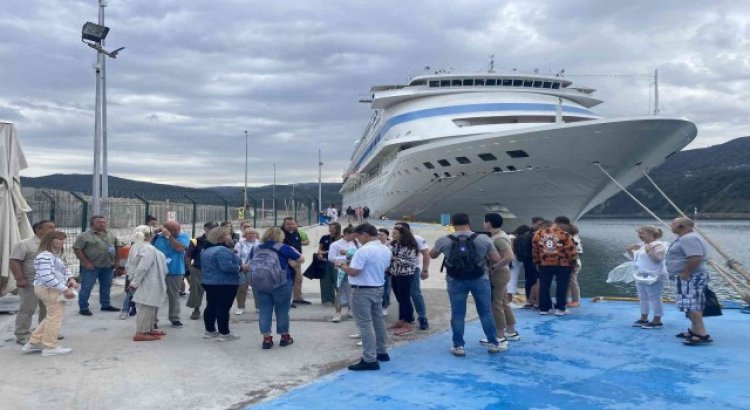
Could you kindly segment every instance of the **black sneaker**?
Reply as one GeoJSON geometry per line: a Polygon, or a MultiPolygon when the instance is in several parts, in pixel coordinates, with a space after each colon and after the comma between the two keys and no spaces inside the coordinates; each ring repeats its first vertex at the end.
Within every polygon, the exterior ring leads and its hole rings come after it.
{"type": "Polygon", "coordinates": [[[112,312],[120,312],[120,309],[116,308],[112,306],[106,306],[108,307],[103,307],[100,309],[101,311],[112,312]]]}
{"type": "Polygon", "coordinates": [[[135,306],[130,306],[128,312],[128,316],[133,316],[137,315],[137,311],[135,306]]]}
{"type": "Polygon", "coordinates": [[[90,309],[83,309],[79,311],[80,316],[81,315],[88,316],[92,316],[92,311],[91,313],[90,309]]]}
{"type": "Polygon", "coordinates": [[[293,300],[293,303],[297,304],[306,305],[310,305],[311,303],[311,302],[301,299],[297,299],[299,300],[293,300]]]}
{"type": "Polygon", "coordinates": [[[663,324],[661,323],[647,322],[647,323],[642,325],[641,328],[644,329],[659,329],[663,327],[663,324]]]}
{"type": "Polygon", "coordinates": [[[175,328],[182,328],[185,326],[179,321],[172,321],[171,324],[172,327],[175,328]]]}
{"type": "Polygon", "coordinates": [[[288,334],[284,335],[281,335],[281,339],[279,343],[279,346],[284,347],[290,345],[294,343],[294,341],[290,335],[288,334]]]}
{"type": "Polygon", "coordinates": [[[380,366],[378,362],[377,361],[373,362],[365,362],[362,358],[359,363],[348,365],[348,369],[353,371],[374,370],[379,370],[380,366]]]}
{"type": "Polygon", "coordinates": [[[386,362],[390,361],[390,358],[388,353],[378,353],[377,356],[377,361],[382,362],[386,362]]]}
{"type": "Polygon", "coordinates": [[[430,327],[429,326],[427,318],[418,318],[419,326],[420,330],[426,330],[430,327]]]}
{"type": "Polygon", "coordinates": [[[297,305],[295,303],[291,303],[290,308],[297,308],[297,305]]]}
{"type": "Polygon", "coordinates": [[[262,349],[268,350],[266,349],[271,349],[274,343],[272,337],[264,337],[262,344],[262,349]]]}

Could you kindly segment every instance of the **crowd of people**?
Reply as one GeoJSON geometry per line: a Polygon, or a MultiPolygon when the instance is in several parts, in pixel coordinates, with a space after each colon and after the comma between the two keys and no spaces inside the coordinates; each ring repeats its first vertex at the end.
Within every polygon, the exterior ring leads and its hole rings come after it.
{"type": "MultiPolygon", "coordinates": [[[[289,309],[312,303],[302,295],[302,248],[311,242],[293,218],[285,218],[282,226],[266,229],[262,235],[243,221],[240,233],[233,232],[231,222],[204,224],[204,234],[192,240],[175,221],[167,221],[160,227],[154,217],[134,229],[132,244],[125,244],[107,230],[104,216],[92,216],[89,230],[79,235],[72,247],[82,266],[77,280],[62,257],[64,235],[49,220],[34,223],[34,236],[17,244],[12,251],[11,269],[18,285],[21,304],[14,333],[24,352],[42,352],[43,357],[67,354],[73,350],[60,346],[64,301],[78,298],[79,315],[93,316],[89,303],[90,294],[98,280],[101,312],[120,312],[121,319],[136,315],[134,341],[159,341],[167,335],[158,325],[158,309],[167,302],[169,322],[174,329],[182,328],[180,303],[186,277],[190,284],[186,306],[192,309],[190,320],[203,318],[204,338],[227,343],[240,338],[229,329],[231,309],[236,300],[236,315],[244,314],[249,289],[252,293],[264,350],[274,347],[272,324],[274,315],[281,348],[295,343],[290,333],[289,309]],[[126,263],[126,293],[121,310],[111,305],[110,294],[112,280],[121,263],[126,263]],[[38,307],[40,323],[32,333],[32,318],[38,307]]],[[[425,238],[413,233],[408,222],[397,222],[390,231],[365,222],[344,227],[334,220],[328,224],[329,233],[321,237],[305,276],[319,279],[321,302],[333,308],[332,323],[340,322],[345,315],[354,318],[363,352],[360,362],[350,365],[349,370],[375,370],[389,358],[386,347],[390,331],[395,337],[430,328],[420,282],[429,278],[431,261],[442,255],[451,312],[452,355],[465,356],[464,326],[468,295],[472,295],[485,337],[481,341],[492,354],[507,350],[509,342],[521,340],[512,307],[538,309],[540,315],[566,316],[569,308],[580,306],[579,272],[582,249],[577,227],[566,216],[550,221],[533,217],[531,226],[521,226],[509,235],[503,231],[503,217],[495,212],[484,215],[484,232],[472,232],[469,216],[460,212],[451,216],[452,233],[438,238],[431,249],[425,238]],[[520,271],[524,271],[526,305],[513,307],[520,271]],[[398,307],[397,319],[388,328],[384,321],[393,293],[398,307]],[[554,302],[551,293],[553,279],[556,287],[554,302]]],[[[707,278],[705,243],[692,232],[693,221],[680,217],[671,224],[677,239],[670,244],[659,241],[662,231],[649,225],[638,228],[640,243],[628,248],[635,267],[638,294],[641,300],[641,318],[632,324],[646,329],[661,329],[663,312],[661,297],[666,280],[675,279],[677,307],[686,312],[692,326],[679,335],[688,346],[712,342],[701,319],[707,278]]]]}

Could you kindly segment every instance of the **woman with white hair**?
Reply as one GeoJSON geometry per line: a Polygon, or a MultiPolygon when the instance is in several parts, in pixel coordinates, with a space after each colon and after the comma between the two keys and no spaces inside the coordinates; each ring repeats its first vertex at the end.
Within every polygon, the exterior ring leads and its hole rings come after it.
{"type": "MultiPolygon", "coordinates": [[[[242,263],[248,264],[252,256],[252,249],[259,244],[259,235],[258,231],[251,227],[246,227],[243,232],[243,238],[235,245],[234,250],[239,256],[242,263]]],[[[240,272],[240,283],[236,294],[237,308],[235,312],[236,315],[240,315],[244,314],[249,283],[246,272],[240,272]]],[[[258,309],[257,294],[253,290],[253,295],[256,312],[258,309]]]]}
{"type": "Polygon", "coordinates": [[[128,267],[129,289],[133,294],[132,300],[137,304],[136,325],[136,332],[132,341],[152,341],[159,340],[166,334],[162,331],[154,328],[158,307],[163,304],[167,297],[165,280],[167,272],[167,264],[164,254],[155,248],[150,242],[154,234],[154,228],[148,225],[141,225],[135,228],[133,245],[131,246],[128,258],[128,267]]]}

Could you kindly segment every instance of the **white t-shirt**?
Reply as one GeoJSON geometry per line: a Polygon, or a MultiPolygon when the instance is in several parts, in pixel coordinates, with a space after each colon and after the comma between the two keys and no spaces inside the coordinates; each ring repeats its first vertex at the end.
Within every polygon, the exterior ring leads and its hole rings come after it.
{"type": "Polygon", "coordinates": [[[424,259],[423,251],[429,251],[429,246],[426,240],[422,237],[418,235],[413,235],[416,241],[418,246],[419,252],[417,256],[418,262],[417,266],[421,272],[423,269],[423,257],[424,259]]]}
{"type": "Polygon", "coordinates": [[[328,260],[334,264],[338,261],[346,261],[347,257],[347,253],[342,254],[341,250],[342,251],[348,251],[351,249],[356,249],[356,244],[352,241],[348,241],[343,238],[333,242],[329,247],[328,254],[328,260]]]}
{"type": "Polygon", "coordinates": [[[373,240],[360,247],[354,255],[349,265],[350,267],[361,271],[359,275],[355,276],[349,276],[348,280],[351,285],[364,286],[383,286],[385,279],[385,273],[390,264],[391,258],[391,250],[377,240],[373,240]]]}

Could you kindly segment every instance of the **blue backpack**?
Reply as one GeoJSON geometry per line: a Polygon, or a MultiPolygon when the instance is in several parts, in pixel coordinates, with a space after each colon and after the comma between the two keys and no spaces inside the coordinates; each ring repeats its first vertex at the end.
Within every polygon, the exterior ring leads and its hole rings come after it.
{"type": "Polygon", "coordinates": [[[255,246],[251,251],[249,277],[249,282],[253,289],[263,292],[270,292],[287,284],[287,276],[285,271],[281,266],[279,256],[279,252],[283,244],[281,243],[276,243],[271,247],[265,247],[255,246]]]}

